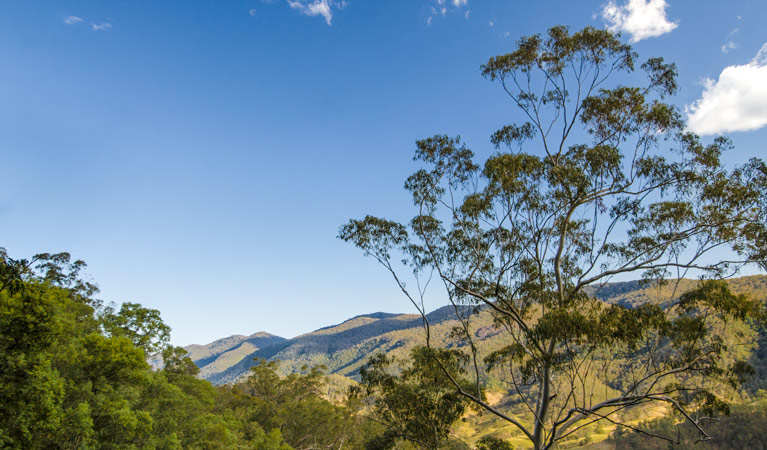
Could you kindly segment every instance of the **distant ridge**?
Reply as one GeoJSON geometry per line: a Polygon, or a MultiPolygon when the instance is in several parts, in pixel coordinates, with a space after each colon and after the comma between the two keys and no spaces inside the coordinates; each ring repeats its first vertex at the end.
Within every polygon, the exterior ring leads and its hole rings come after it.
{"type": "Polygon", "coordinates": [[[313,332],[317,332],[325,330],[332,329],[341,325],[345,323],[353,321],[357,319],[367,318],[378,319],[386,319],[393,318],[399,316],[406,315],[404,314],[400,314],[380,312],[369,314],[364,314],[352,317],[353,318],[348,319],[340,324],[326,326],[318,329],[313,332]]]}
{"type": "MultiPolygon", "coordinates": [[[[303,366],[325,365],[329,373],[356,378],[360,366],[375,353],[384,352],[397,356],[405,356],[413,346],[423,344],[423,321],[420,315],[377,312],[353,317],[339,324],[328,326],[288,340],[262,331],[249,336],[235,335],[216,340],[206,345],[192,345],[185,347],[191,358],[201,368],[200,376],[218,385],[233,382],[248,374],[255,358],[281,361],[282,373],[300,372],[303,366]]],[[[679,284],[671,283],[661,287],[647,285],[640,281],[609,283],[588,289],[589,294],[605,302],[634,307],[643,303],[668,301],[694,285],[697,280],[681,280],[679,284]]],[[[448,342],[447,336],[456,323],[454,306],[446,306],[430,312],[427,317],[432,327],[432,339],[436,342],[448,342]]],[[[503,345],[507,337],[495,328],[491,316],[485,311],[476,311],[480,314],[474,320],[476,338],[490,340],[483,350],[490,351],[503,345]]],[[[767,301],[767,275],[755,275],[728,280],[734,293],[751,293],[767,301]]],[[[461,315],[469,314],[474,308],[462,307],[461,315]]]]}
{"type": "MultiPolygon", "coordinates": [[[[421,337],[422,318],[416,314],[375,313],[367,315],[360,315],[336,325],[320,329],[267,347],[263,347],[242,358],[234,365],[219,373],[213,374],[206,378],[215,384],[221,384],[237,380],[243,375],[248,373],[253,363],[253,358],[278,359],[282,361],[281,370],[286,373],[300,371],[303,366],[325,365],[330,373],[337,373],[347,376],[354,376],[359,367],[373,352],[388,351],[400,341],[408,335],[413,346],[421,337]],[[405,331],[402,337],[394,335],[399,331],[405,331]]],[[[440,308],[427,316],[434,324],[450,316],[440,308]]]]}
{"type": "Polygon", "coordinates": [[[206,345],[190,345],[183,348],[188,351],[190,357],[201,369],[201,376],[205,378],[237,363],[242,359],[258,349],[271,346],[285,341],[287,339],[261,331],[248,336],[240,335],[235,335],[220,339],[206,345]]]}

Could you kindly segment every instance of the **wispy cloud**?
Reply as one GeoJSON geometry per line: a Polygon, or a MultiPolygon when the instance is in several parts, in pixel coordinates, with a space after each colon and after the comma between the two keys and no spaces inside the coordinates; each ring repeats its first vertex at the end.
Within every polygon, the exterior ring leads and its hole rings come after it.
{"type": "Polygon", "coordinates": [[[256,14],[256,10],[254,9],[250,9],[249,11],[249,15],[251,16],[255,16],[256,14]]]}
{"type": "MultiPolygon", "coordinates": [[[[448,5],[448,0],[434,0],[434,3],[429,8],[430,13],[427,17],[427,24],[431,25],[435,17],[445,16],[452,11],[460,11],[464,7],[468,5],[468,0],[450,0],[448,5]],[[452,9],[449,9],[449,4],[452,5],[452,9]]],[[[468,9],[464,14],[465,19],[469,19],[469,13],[468,9]]]]}
{"type": "Polygon", "coordinates": [[[64,23],[68,25],[75,25],[81,22],[83,22],[83,19],[79,17],[75,16],[71,16],[65,17],[63,20],[64,23]]]}
{"type": "Polygon", "coordinates": [[[738,48],[738,44],[732,40],[729,40],[729,41],[722,45],[721,49],[722,53],[727,53],[731,50],[737,49],[738,48]]]}
{"type": "Polygon", "coordinates": [[[303,14],[309,16],[322,16],[328,25],[332,25],[333,11],[335,9],[343,9],[346,5],[346,1],[324,0],[287,0],[288,5],[293,9],[300,11],[303,14]]]}
{"type": "Polygon", "coordinates": [[[666,16],[667,0],[630,0],[625,4],[620,6],[611,0],[604,7],[602,11],[602,17],[611,31],[628,33],[631,37],[630,42],[634,43],[646,38],[659,36],[674,30],[679,24],[669,21],[666,16]]]}
{"type": "Polygon", "coordinates": [[[688,125],[691,131],[704,135],[717,134],[726,132],[755,130],[767,125],[767,56],[767,43],[765,43],[754,58],[748,64],[725,67],[716,81],[709,79],[704,80],[705,88],[700,99],[687,107],[688,125]]]}
{"type": "Polygon", "coordinates": [[[107,22],[102,22],[98,24],[92,22],[92,27],[93,31],[106,31],[112,28],[112,27],[111,23],[107,22]]]}
{"type": "Polygon", "coordinates": [[[734,40],[736,35],[739,33],[739,29],[735,28],[727,37],[727,42],[721,46],[721,51],[726,54],[730,51],[738,48],[738,43],[734,40]]]}

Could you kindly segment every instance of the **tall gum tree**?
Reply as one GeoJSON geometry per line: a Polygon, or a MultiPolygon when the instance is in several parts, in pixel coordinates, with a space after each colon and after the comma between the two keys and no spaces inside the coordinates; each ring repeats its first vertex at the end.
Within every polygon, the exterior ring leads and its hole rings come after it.
{"type": "MultiPolygon", "coordinates": [[[[617,81],[635,79],[636,53],[609,31],[589,28],[573,33],[561,26],[519,40],[513,52],[491,58],[481,71],[487,79],[499,83],[526,121],[505,126],[490,137],[498,151],[480,166],[459,137],[437,136],[418,141],[415,158],[424,165],[404,183],[418,212],[407,225],[371,216],[342,225],[338,237],[355,245],[384,266],[424,318],[427,344],[434,345],[423,305],[423,287],[433,278],[442,282],[459,324],[452,336],[469,357],[474,389],[455,381],[455,388],[467,399],[516,426],[536,449],[548,449],[594,422],[605,421],[649,433],[624,419],[630,409],[662,404],[692,425],[705,441],[705,417],[726,410],[725,388],[736,385],[750,369],[727,350],[749,343],[749,325],[765,316],[760,302],[730,292],[724,280],[748,264],[766,269],[767,166],[758,158],[728,169],[721,158],[732,146],[723,136],[706,143],[687,130],[679,110],[664,100],[678,90],[675,66],[655,57],[641,64],[643,86],[625,86],[617,81]],[[598,302],[593,293],[610,280],[635,278],[673,291],[684,277],[700,279],[690,288],[669,294],[667,300],[630,308],[598,302]],[[471,322],[479,310],[492,315],[496,327],[505,333],[507,346],[484,353],[471,322]],[[502,374],[517,406],[506,409],[483,400],[481,381],[490,372],[502,374]],[[409,269],[419,282],[415,291],[403,282],[409,269]]],[[[674,436],[656,436],[673,442],[674,436]]]]}

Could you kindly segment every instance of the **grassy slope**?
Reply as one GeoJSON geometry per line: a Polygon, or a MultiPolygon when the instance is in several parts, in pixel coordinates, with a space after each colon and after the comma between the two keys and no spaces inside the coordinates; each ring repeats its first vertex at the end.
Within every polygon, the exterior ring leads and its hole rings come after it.
{"type": "MultiPolygon", "coordinates": [[[[601,300],[608,302],[632,307],[651,302],[665,302],[673,299],[683,292],[692,288],[698,282],[695,280],[683,279],[676,283],[670,283],[661,287],[653,286],[648,286],[639,281],[612,283],[590,289],[591,293],[601,300]]],[[[767,293],[767,276],[761,275],[754,275],[729,280],[729,284],[732,291],[737,294],[746,293],[764,297],[767,293]]]]}

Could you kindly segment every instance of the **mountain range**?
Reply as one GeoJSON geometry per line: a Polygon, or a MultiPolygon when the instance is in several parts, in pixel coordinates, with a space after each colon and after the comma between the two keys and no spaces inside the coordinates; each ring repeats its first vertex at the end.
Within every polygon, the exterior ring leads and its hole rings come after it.
{"type": "MultiPolygon", "coordinates": [[[[397,314],[378,312],[354,317],[336,325],[326,327],[289,339],[262,332],[255,333],[249,336],[235,335],[219,339],[206,345],[190,345],[184,348],[200,369],[200,376],[218,385],[236,381],[248,374],[256,358],[281,361],[282,373],[300,372],[306,367],[324,365],[329,373],[355,378],[361,365],[373,354],[383,352],[396,357],[405,357],[412,347],[424,343],[423,320],[418,314],[397,314]]],[[[694,285],[697,281],[684,279],[661,287],[650,287],[639,281],[611,283],[591,288],[589,294],[605,302],[631,307],[648,302],[671,300],[694,285]]],[[[480,311],[473,320],[475,337],[486,342],[481,353],[486,353],[505,345],[506,335],[493,326],[492,318],[487,311],[480,311]]],[[[445,306],[428,314],[432,339],[443,343],[449,341],[448,335],[456,323],[454,306],[445,306]]],[[[731,290],[736,293],[748,293],[767,300],[767,275],[755,275],[728,280],[731,290]]]]}

